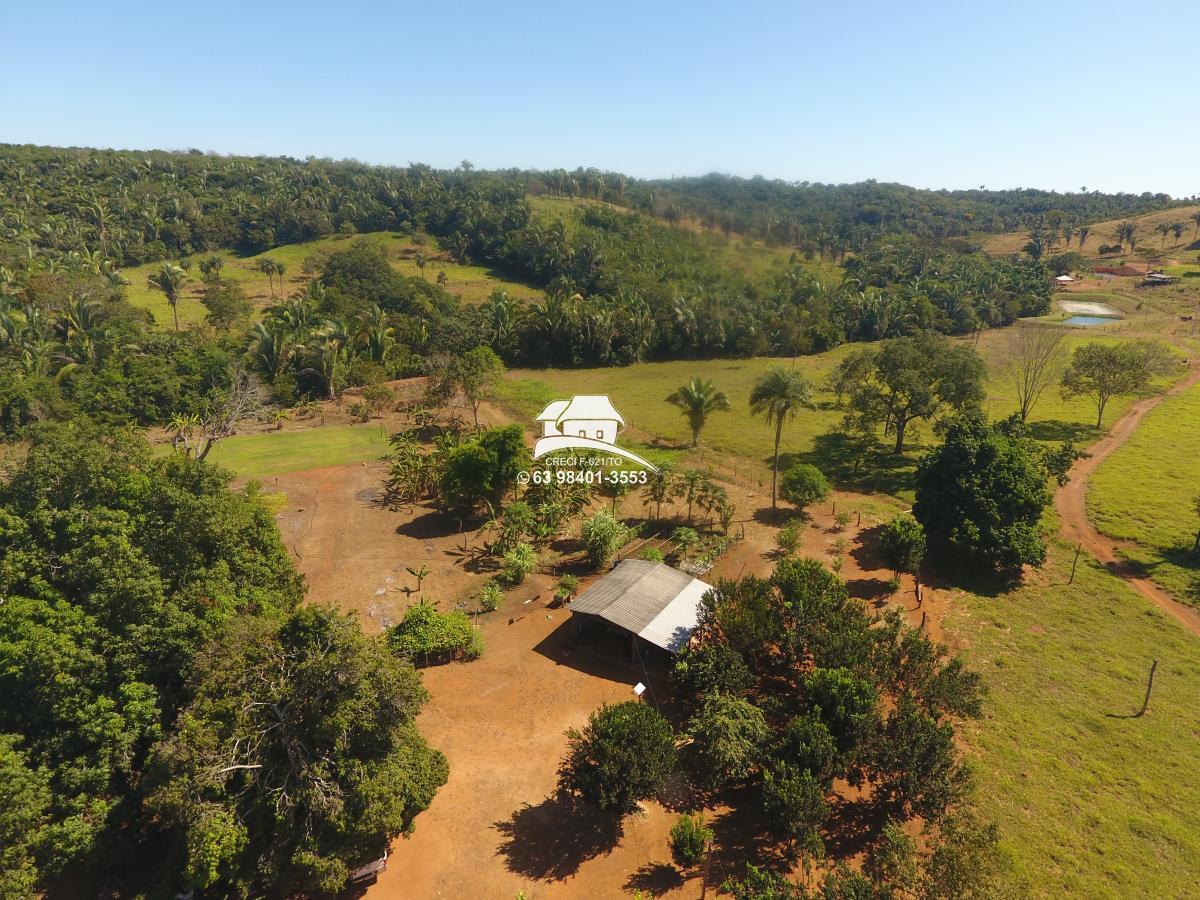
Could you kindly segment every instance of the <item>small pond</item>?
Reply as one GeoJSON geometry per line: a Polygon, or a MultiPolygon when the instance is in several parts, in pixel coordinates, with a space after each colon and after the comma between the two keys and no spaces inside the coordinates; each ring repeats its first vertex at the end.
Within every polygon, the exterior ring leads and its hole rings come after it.
{"type": "Polygon", "coordinates": [[[1085,327],[1112,324],[1120,320],[1113,317],[1108,317],[1089,315],[1075,315],[1063,320],[1062,324],[1070,326],[1083,326],[1085,327]]]}

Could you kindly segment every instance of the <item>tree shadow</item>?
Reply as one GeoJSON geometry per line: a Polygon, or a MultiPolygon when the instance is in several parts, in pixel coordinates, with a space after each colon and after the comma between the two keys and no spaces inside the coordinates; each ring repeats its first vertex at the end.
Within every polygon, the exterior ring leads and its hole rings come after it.
{"type": "Polygon", "coordinates": [[[930,559],[931,565],[922,569],[922,582],[930,588],[946,590],[955,588],[984,597],[996,598],[1013,590],[1021,584],[1024,570],[1012,573],[1000,573],[973,565],[959,558],[950,557],[944,552],[930,559]]]}
{"type": "Polygon", "coordinates": [[[611,852],[618,844],[623,834],[622,817],[601,813],[562,794],[554,794],[535,806],[525,804],[514,812],[508,820],[493,824],[503,837],[498,849],[510,871],[531,879],[545,881],[561,880],[575,874],[583,863],[594,857],[611,852]]]}
{"type": "Polygon", "coordinates": [[[799,453],[781,455],[780,470],[798,462],[813,464],[838,486],[860,491],[884,493],[894,495],[910,493],[915,489],[915,461],[909,456],[886,451],[878,444],[864,448],[862,443],[841,432],[835,431],[815,437],[812,450],[799,453]]]}
{"type": "MultiPolygon", "coordinates": [[[[566,666],[589,676],[629,685],[644,680],[643,667],[630,653],[630,639],[626,636],[614,634],[602,624],[588,623],[577,636],[569,618],[533,647],[533,651],[559,665],[566,666]]],[[[663,679],[652,675],[649,688],[657,693],[665,690],[663,679]]]]}
{"type": "Polygon", "coordinates": [[[1038,441],[1071,442],[1078,444],[1088,442],[1097,436],[1097,430],[1092,426],[1074,422],[1068,422],[1060,420],[1033,421],[1027,425],[1027,432],[1030,437],[1038,441]]]}
{"type": "Polygon", "coordinates": [[[727,808],[706,823],[714,832],[714,846],[718,848],[723,867],[729,867],[740,872],[748,865],[777,870],[788,867],[786,857],[768,828],[758,789],[751,787],[740,787],[723,792],[722,798],[727,808]]]}
{"type": "Polygon", "coordinates": [[[644,865],[628,877],[623,887],[629,893],[637,892],[654,897],[661,896],[679,888],[684,884],[684,876],[672,865],[657,862],[644,865]]]}
{"type": "Polygon", "coordinates": [[[847,859],[865,851],[874,837],[879,834],[887,818],[886,811],[870,798],[848,799],[837,797],[831,803],[831,812],[823,828],[826,851],[833,859],[847,859]]]}
{"type": "Polygon", "coordinates": [[[439,511],[433,510],[417,516],[412,519],[397,526],[396,533],[404,536],[422,540],[445,537],[460,534],[460,523],[465,531],[475,530],[465,527],[473,523],[468,519],[462,519],[439,511]]]}

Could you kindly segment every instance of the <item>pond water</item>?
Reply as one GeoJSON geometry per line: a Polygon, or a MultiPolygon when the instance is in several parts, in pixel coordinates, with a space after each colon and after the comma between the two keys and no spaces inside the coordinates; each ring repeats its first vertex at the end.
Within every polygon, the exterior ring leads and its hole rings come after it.
{"type": "Polygon", "coordinates": [[[1112,317],[1107,317],[1087,315],[1076,315],[1068,318],[1063,321],[1063,325],[1074,326],[1085,326],[1083,327],[1111,324],[1119,320],[1112,317]]]}

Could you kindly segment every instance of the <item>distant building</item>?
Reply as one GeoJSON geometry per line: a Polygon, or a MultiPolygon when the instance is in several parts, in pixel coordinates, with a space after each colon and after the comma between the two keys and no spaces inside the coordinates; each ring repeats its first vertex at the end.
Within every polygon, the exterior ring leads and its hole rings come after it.
{"type": "Polygon", "coordinates": [[[1144,286],[1156,286],[1174,283],[1179,279],[1175,276],[1167,275],[1160,272],[1151,272],[1146,275],[1141,283],[1144,286]]]}
{"type": "Polygon", "coordinates": [[[624,427],[625,423],[606,395],[576,395],[570,401],[558,400],[547,405],[537,419],[543,425],[542,437],[566,436],[592,439],[614,445],[618,434],[624,427]]]}
{"type": "Polygon", "coordinates": [[[1093,272],[1100,274],[1105,274],[1120,277],[1136,277],[1145,275],[1149,270],[1149,265],[1138,263],[1126,263],[1120,266],[1099,266],[1093,267],[1093,272]]]}
{"type": "Polygon", "coordinates": [[[591,586],[570,604],[573,631],[577,634],[590,625],[604,624],[608,629],[629,636],[632,646],[640,640],[673,654],[685,647],[698,623],[700,600],[711,586],[663,563],[640,560],[625,560],[591,586]]]}
{"type": "Polygon", "coordinates": [[[1054,280],[1061,285],[1071,284],[1075,282],[1075,280],[1070,274],[1064,274],[1056,277],[1054,280]]]}

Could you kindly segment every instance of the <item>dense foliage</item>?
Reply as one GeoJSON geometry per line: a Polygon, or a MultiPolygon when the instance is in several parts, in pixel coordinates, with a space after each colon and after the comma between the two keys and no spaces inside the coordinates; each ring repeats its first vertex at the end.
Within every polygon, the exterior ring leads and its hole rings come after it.
{"type": "MultiPolygon", "coordinates": [[[[646,186],[601,173],[487,173],[370,167],[354,163],[10,147],[0,152],[0,366],[6,382],[5,428],[59,413],[63,401],[75,400],[106,419],[166,424],[175,415],[196,414],[192,384],[207,377],[208,357],[240,356],[272,386],[278,401],[338,396],[344,388],[436,368],[438,356],[471,361],[460,375],[464,396],[476,410],[495,362],[468,356],[482,344],[511,365],[611,365],[646,359],[795,354],[821,351],[844,341],[872,340],[921,331],[964,333],[1045,311],[1050,293],[1044,267],[1035,261],[995,260],[963,248],[934,250],[907,234],[855,248],[841,283],[815,277],[799,243],[784,271],[745,272],[729,265],[726,238],[676,228],[638,210],[659,211],[646,186]],[[431,239],[458,259],[486,264],[545,290],[543,299],[530,303],[498,290],[481,307],[464,307],[439,284],[396,274],[380,247],[357,243],[312,263],[312,281],[274,306],[245,336],[248,303],[234,283],[222,279],[219,248],[255,253],[282,243],[381,229],[404,230],[421,242],[431,239]],[[200,277],[211,334],[196,335],[184,348],[164,343],[147,328],[146,317],[123,306],[121,265],[163,260],[150,282],[177,311],[181,288],[200,277]],[[530,196],[550,189],[609,201],[545,211],[530,196]],[[165,358],[175,372],[159,392],[146,385],[145,369],[165,358]]],[[[282,267],[264,257],[258,267],[282,281],[282,267]]]]}
{"type": "Polygon", "coordinates": [[[1047,553],[1039,525],[1042,512],[1050,499],[1047,483],[1050,473],[1039,447],[1025,436],[1020,424],[1012,419],[993,425],[974,415],[952,425],[943,444],[923,458],[918,465],[916,497],[912,512],[925,530],[932,550],[945,557],[1007,575],[1018,574],[1023,564],[1041,565],[1047,553]]]}
{"type": "Polygon", "coordinates": [[[903,233],[935,238],[1017,230],[1046,222],[1087,222],[1133,215],[1170,206],[1172,198],[1163,194],[1108,194],[1084,190],[1068,193],[1022,188],[1006,190],[925,190],[871,180],[854,184],[795,183],[758,177],[746,179],[712,173],[704,176],[654,181],[658,203],[674,217],[686,216],[700,220],[706,226],[804,247],[813,253],[835,248],[857,250],[883,235],[903,233]]]}
{"type": "MultiPolygon", "coordinates": [[[[769,579],[722,580],[702,601],[700,623],[692,643],[678,658],[675,674],[692,711],[681,759],[696,786],[712,792],[736,786],[757,792],[779,847],[790,854],[819,859],[834,810],[834,779],[843,779],[860,789],[855,801],[841,800],[836,806],[858,805],[872,822],[920,820],[926,844],[937,847],[943,821],[967,805],[968,775],[954,741],[954,723],[961,717],[981,714],[982,680],[922,633],[904,625],[896,610],[877,617],[848,595],[845,584],[814,559],[784,559],[769,579]]],[[[867,836],[872,847],[883,840],[882,833],[867,836]]],[[[876,890],[888,889],[887,878],[879,877],[876,890]]]]}
{"type": "MultiPolygon", "coordinates": [[[[412,670],[360,635],[357,626],[330,613],[296,613],[303,589],[267,511],[252,495],[228,491],[228,475],[180,454],[155,457],[140,436],[76,424],[35,430],[27,453],[0,486],[0,761],[7,793],[24,804],[20,840],[5,846],[5,869],[18,884],[40,883],[68,871],[103,881],[117,875],[136,885],[224,884],[231,895],[320,882],[380,851],[386,839],[404,829],[438,784],[438,762],[410,725],[423,696],[412,670]],[[410,777],[412,787],[385,811],[372,809],[373,779],[410,777]],[[301,742],[319,754],[297,769],[288,742],[301,742]],[[376,711],[360,726],[349,726],[351,709],[365,703],[376,711]],[[392,695],[379,689],[386,678],[397,687],[392,714],[381,714],[392,695]],[[335,823],[328,803],[347,811],[335,823]],[[293,703],[285,697],[310,678],[293,703]],[[325,813],[313,792],[320,783],[325,813]]],[[[12,828],[13,809],[0,814],[0,831],[12,828]]]]}
{"type": "Polygon", "coordinates": [[[653,796],[664,784],[675,763],[674,736],[670,725],[653,707],[638,701],[628,701],[612,705],[606,705],[591,715],[583,731],[572,728],[567,731],[568,752],[559,769],[559,789],[583,800],[603,811],[622,814],[634,811],[638,801],[653,796]]]}

